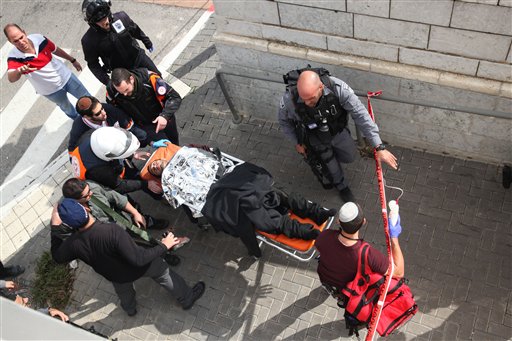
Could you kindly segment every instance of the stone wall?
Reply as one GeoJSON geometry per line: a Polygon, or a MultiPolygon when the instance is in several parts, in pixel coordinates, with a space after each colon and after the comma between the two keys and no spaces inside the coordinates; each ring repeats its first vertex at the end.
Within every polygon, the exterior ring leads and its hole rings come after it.
{"type": "Polygon", "coordinates": [[[344,80],[359,94],[383,89],[383,97],[373,102],[382,137],[388,143],[493,162],[512,162],[511,134],[512,130],[512,0],[476,1],[398,1],[390,0],[358,1],[254,0],[248,1],[214,0],[218,30],[215,39],[227,87],[236,109],[243,114],[277,121],[278,102],[284,88],[281,75],[292,69],[308,64],[327,67],[332,74],[344,80]]]}

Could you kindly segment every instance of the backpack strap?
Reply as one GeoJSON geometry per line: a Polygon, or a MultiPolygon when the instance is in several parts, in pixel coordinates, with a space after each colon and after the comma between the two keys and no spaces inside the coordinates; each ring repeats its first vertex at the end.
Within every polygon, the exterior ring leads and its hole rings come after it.
{"type": "Polygon", "coordinates": [[[358,273],[363,277],[365,281],[369,281],[369,275],[368,275],[370,268],[369,270],[368,257],[368,252],[370,245],[363,241],[359,250],[359,256],[358,273]]]}

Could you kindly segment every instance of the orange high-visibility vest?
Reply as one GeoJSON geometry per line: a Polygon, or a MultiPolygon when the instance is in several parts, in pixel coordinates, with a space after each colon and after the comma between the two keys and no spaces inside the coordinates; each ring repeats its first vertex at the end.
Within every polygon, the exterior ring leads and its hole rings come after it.
{"type": "MultiPolygon", "coordinates": [[[[79,179],[82,180],[86,180],[86,175],[87,169],[83,161],[80,153],[79,146],[78,146],[72,151],[68,152],[68,153],[70,157],[70,161],[72,168],[74,177],[79,179]]],[[[124,166],[121,174],[120,175],[120,179],[124,178],[125,173],[125,169],[124,166]]]]}
{"type": "Polygon", "coordinates": [[[160,182],[160,179],[152,175],[149,171],[149,165],[154,161],[163,159],[168,161],[172,159],[172,158],[181,147],[170,142],[166,142],[166,147],[162,148],[158,148],[151,156],[142,169],[140,173],[140,177],[144,180],[152,180],[160,182]]]}

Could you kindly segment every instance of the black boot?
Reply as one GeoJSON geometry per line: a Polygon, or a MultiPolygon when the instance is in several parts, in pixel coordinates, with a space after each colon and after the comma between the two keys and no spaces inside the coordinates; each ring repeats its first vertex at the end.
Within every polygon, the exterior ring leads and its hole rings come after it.
{"type": "Polygon", "coordinates": [[[302,218],[309,218],[313,220],[317,225],[321,225],[330,217],[334,216],[338,212],[334,209],[326,209],[318,204],[307,200],[297,193],[291,193],[288,200],[290,206],[290,210],[297,215],[302,218]]]}
{"type": "Polygon", "coordinates": [[[290,238],[297,238],[307,240],[316,239],[321,231],[314,229],[313,225],[309,224],[303,224],[296,220],[291,219],[286,215],[280,219],[279,228],[283,234],[290,238]]]}
{"type": "Polygon", "coordinates": [[[356,199],[353,194],[349,187],[347,187],[339,191],[341,199],[346,203],[349,202],[356,202],[356,199]]]}

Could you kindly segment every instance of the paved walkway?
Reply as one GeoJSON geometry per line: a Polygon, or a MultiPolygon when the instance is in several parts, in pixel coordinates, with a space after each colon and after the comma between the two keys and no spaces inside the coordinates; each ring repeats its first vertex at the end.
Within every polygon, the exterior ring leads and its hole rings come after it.
{"type": "MultiPolygon", "coordinates": [[[[499,340],[512,338],[512,283],[510,266],[512,238],[512,191],[502,188],[499,171],[496,166],[408,149],[391,147],[401,162],[401,172],[386,171],[385,176],[389,184],[405,189],[400,209],[404,230],[400,238],[406,261],[406,274],[421,311],[391,339],[450,340],[499,340]]],[[[87,326],[94,325],[100,332],[121,339],[160,339],[199,340],[210,339],[257,340],[283,339],[292,340],[327,340],[348,338],[342,319],[343,313],[321,288],[315,270],[316,262],[300,263],[264,246],[262,260],[256,261],[249,257],[241,242],[222,233],[203,232],[189,222],[180,210],[175,211],[163,202],[156,203],[143,193],[137,197],[148,212],[169,218],[180,232],[191,237],[192,242],[178,251],[183,263],[174,269],[191,282],[205,280],[207,292],[190,311],[183,311],[153,282],[145,279],[137,282],[138,314],[130,319],[118,306],[117,298],[110,284],[82,263],[78,269],[72,303],[67,310],[75,322],[87,326]]],[[[231,115],[214,76],[219,63],[212,41],[215,26],[213,17],[168,71],[195,89],[185,99],[178,115],[182,142],[207,144],[220,147],[224,151],[267,168],[288,191],[296,190],[328,207],[338,207],[341,203],[336,192],[323,190],[279,130],[277,123],[245,118],[240,125],[231,124],[231,115]]],[[[2,259],[28,266],[25,278],[32,278],[35,259],[49,247],[49,219],[52,206],[60,197],[60,184],[70,175],[65,156],[61,156],[29,191],[22,195],[13,209],[3,213],[1,223],[2,259]]],[[[385,250],[373,160],[360,159],[347,167],[347,174],[356,197],[362,203],[370,223],[364,234],[364,239],[385,250]]]]}

